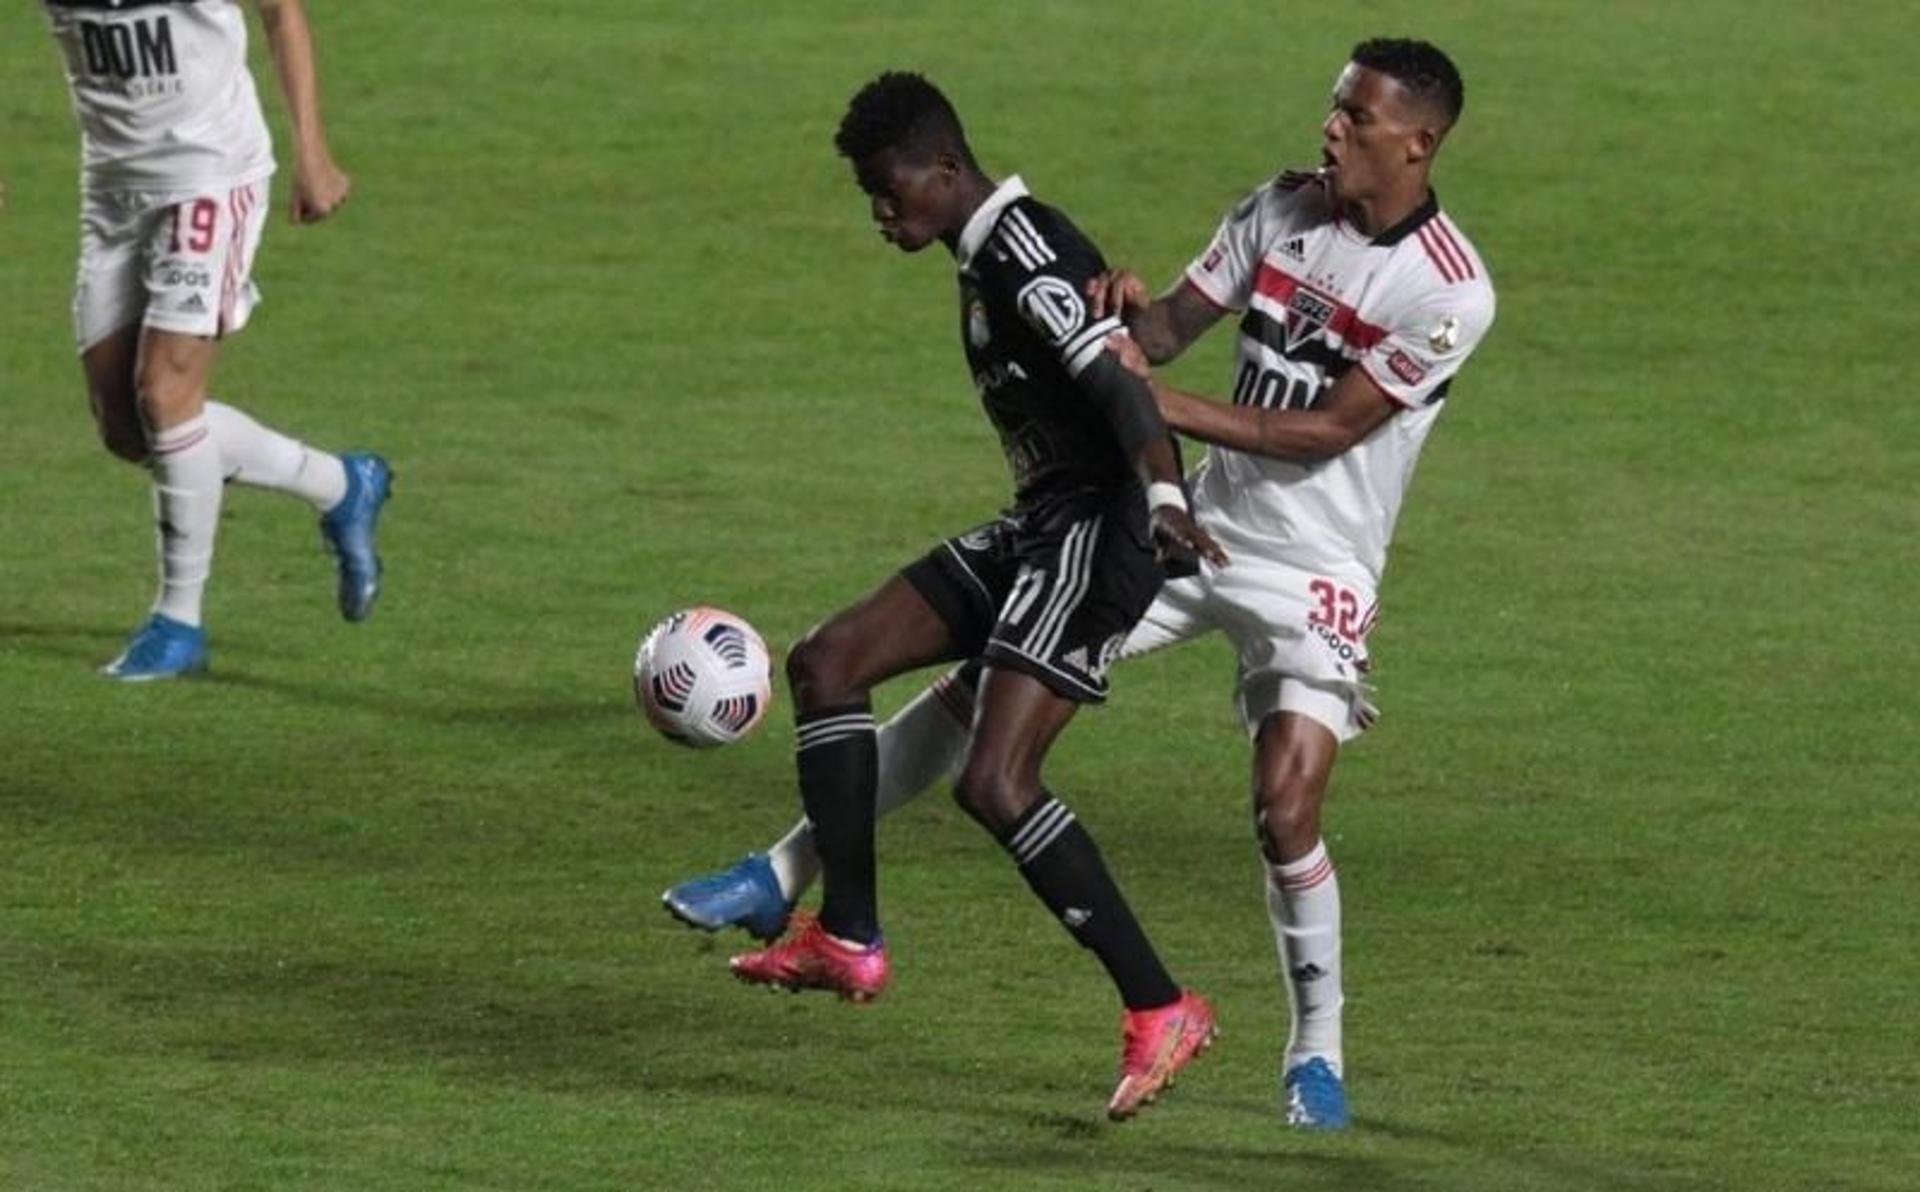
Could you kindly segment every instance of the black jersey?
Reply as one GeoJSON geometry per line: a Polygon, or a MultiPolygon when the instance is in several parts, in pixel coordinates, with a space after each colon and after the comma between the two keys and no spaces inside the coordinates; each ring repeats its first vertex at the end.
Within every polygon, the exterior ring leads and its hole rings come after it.
{"type": "Polygon", "coordinates": [[[1116,317],[1090,318],[1085,297],[1086,283],[1107,267],[1099,251],[1064,214],[1031,198],[1017,175],[1000,185],[968,222],[958,243],[961,332],[967,359],[986,412],[998,434],[1014,480],[1016,507],[1031,507],[1068,493],[1138,489],[1133,463],[1124,457],[1106,418],[1078,386],[1075,377],[1100,354],[1109,335],[1123,327],[1116,317]]]}

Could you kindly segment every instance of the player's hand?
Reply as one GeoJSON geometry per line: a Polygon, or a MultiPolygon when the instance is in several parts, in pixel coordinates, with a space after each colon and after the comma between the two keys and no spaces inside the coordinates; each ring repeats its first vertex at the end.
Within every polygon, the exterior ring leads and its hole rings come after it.
{"type": "Polygon", "coordinates": [[[1086,289],[1092,319],[1099,319],[1112,315],[1125,321],[1145,311],[1151,300],[1146,284],[1137,274],[1125,269],[1116,269],[1101,274],[1088,281],[1086,289]]]}
{"type": "Polygon", "coordinates": [[[330,155],[323,151],[296,164],[289,218],[296,224],[317,222],[326,218],[346,203],[351,187],[351,179],[335,164],[330,155]]]}
{"type": "Polygon", "coordinates": [[[1151,513],[1151,528],[1158,560],[1165,576],[1174,580],[1198,574],[1202,559],[1216,567],[1226,566],[1229,561],[1227,554],[1211,535],[1194,521],[1189,512],[1171,504],[1157,506],[1151,513]]]}
{"type": "Polygon", "coordinates": [[[1152,382],[1151,365],[1143,350],[1130,334],[1123,332],[1115,332],[1106,339],[1106,346],[1115,356],[1123,367],[1144,381],[1152,382]]]}

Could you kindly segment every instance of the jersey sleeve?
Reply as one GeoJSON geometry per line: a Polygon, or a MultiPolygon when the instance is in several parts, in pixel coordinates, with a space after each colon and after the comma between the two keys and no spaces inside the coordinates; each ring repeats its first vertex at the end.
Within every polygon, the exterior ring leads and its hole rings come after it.
{"type": "Polygon", "coordinates": [[[1462,365],[1479,344],[1493,321],[1495,306],[1492,287],[1484,284],[1451,286],[1429,290],[1413,298],[1388,320],[1384,333],[1359,359],[1360,368],[1394,401],[1406,407],[1421,407],[1439,400],[1462,365]]]}
{"type": "Polygon", "coordinates": [[[1024,204],[1007,209],[992,238],[994,251],[1005,258],[1007,266],[1002,275],[1008,298],[1024,322],[1058,357],[1070,375],[1077,377],[1103,351],[1107,337],[1125,327],[1117,317],[1091,318],[1085,296],[1088,283],[1105,269],[1104,261],[1090,242],[1063,221],[1034,218],[1024,204]]]}
{"type": "Polygon", "coordinates": [[[1184,278],[1206,299],[1223,310],[1242,311],[1248,306],[1263,250],[1265,226],[1268,222],[1269,193],[1274,185],[1270,181],[1249,194],[1225,214],[1207,248],[1187,266],[1184,278]]]}

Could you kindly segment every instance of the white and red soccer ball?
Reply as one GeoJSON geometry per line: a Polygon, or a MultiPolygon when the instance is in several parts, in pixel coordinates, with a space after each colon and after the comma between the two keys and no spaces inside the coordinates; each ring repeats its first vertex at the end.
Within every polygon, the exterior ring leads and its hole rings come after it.
{"type": "Polygon", "coordinates": [[[636,699],[647,720],[668,739],[695,748],[707,748],[735,742],[752,732],[764,718],[772,696],[770,656],[762,638],[745,619],[711,607],[696,607],[673,613],[654,626],[642,639],[634,661],[633,682],[636,699]]]}

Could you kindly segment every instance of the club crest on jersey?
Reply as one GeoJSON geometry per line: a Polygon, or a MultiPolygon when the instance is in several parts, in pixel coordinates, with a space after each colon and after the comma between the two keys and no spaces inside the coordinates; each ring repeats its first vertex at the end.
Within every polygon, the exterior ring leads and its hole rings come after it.
{"type": "Polygon", "coordinates": [[[1062,344],[1081,328],[1085,315],[1085,307],[1076,289],[1062,278],[1042,274],[1032,279],[1017,294],[1017,304],[1023,315],[1034,328],[1056,345],[1062,344]]]}
{"type": "Polygon", "coordinates": [[[1442,353],[1452,350],[1458,343],[1460,323],[1456,316],[1450,314],[1442,316],[1428,332],[1428,344],[1435,353],[1442,353]]]}
{"type": "Polygon", "coordinates": [[[1296,348],[1326,327],[1335,315],[1337,307],[1332,300],[1301,285],[1288,299],[1284,323],[1286,331],[1286,346],[1289,351],[1296,348]]]}
{"type": "Polygon", "coordinates": [[[966,330],[968,341],[974,349],[984,349],[990,340],[990,327],[985,306],[978,298],[968,300],[966,311],[966,330]]]}

